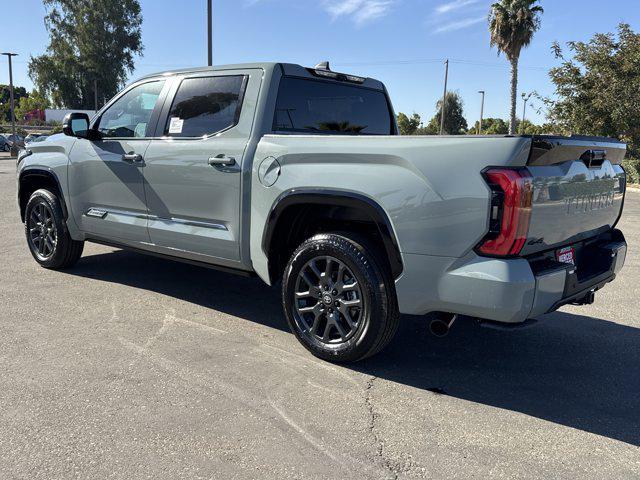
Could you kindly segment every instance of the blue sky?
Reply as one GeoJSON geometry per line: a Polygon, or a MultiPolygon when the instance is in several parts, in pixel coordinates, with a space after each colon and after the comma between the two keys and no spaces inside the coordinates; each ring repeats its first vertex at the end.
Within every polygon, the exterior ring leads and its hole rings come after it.
{"type": "MultiPolygon", "coordinates": [[[[259,61],[283,61],[311,66],[328,59],[335,70],[378,78],[386,83],[397,111],[420,113],[426,121],[433,115],[435,102],[442,94],[445,58],[451,58],[449,87],[460,92],[465,104],[465,114],[470,124],[478,119],[480,107],[479,90],[486,90],[485,116],[508,116],[509,71],[505,59],[490,48],[486,20],[490,2],[486,0],[214,0],[214,64],[259,61]]],[[[640,8],[636,0],[541,0],[541,4],[545,9],[542,25],[532,44],[521,56],[520,91],[535,90],[543,94],[553,93],[546,71],[557,63],[549,51],[552,41],[586,40],[597,32],[613,31],[621,20],[630,23],[635,30],[640,30],[640,8]]],[[[206,64],[206,0],[141,0],[144,21],[143,28],[144,55],[136,60],[136,69],[131,78],[155,71],[206,64]]],[[[10,21],[5,18],[0,33],[0,50],[20,53],[14,64],[14,82],[32,88],[27,73],[28,56],[42,54],[49,41],[43,22],[45,11],[40,0],[8,0],[18,8],[17,13],[10,21]]],[[[0,64],[0,83],[8,83],[8,68],[3,60],[0,64]]],[[[529,109],[535,120],[543,120],[529,109]]]]}

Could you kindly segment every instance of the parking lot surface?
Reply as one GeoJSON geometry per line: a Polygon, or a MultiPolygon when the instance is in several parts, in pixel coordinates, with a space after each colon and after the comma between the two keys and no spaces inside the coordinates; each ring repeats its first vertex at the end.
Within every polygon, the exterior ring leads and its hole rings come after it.
{"type": "Polygon", "coordinates": [[[511,333],[484,329],[469,321],[459,321],[446,339],[430,337],[424,319],[404,317],[395,341],[377,357],[348,367],[331,365],[311,357],[287,330],[277,291],[258,281],[88,243],[78,266],[62,273],[39,268],[29,255],[15,202],[15,160],[0,160],[0,479],[73,478],[368,479],[389,478],[640,478],[640,193],[628,193],[622,227],[630,246],[626,267],[615,282],[596,295],[596,305],[564,308],[530,329],[511,333]]]}

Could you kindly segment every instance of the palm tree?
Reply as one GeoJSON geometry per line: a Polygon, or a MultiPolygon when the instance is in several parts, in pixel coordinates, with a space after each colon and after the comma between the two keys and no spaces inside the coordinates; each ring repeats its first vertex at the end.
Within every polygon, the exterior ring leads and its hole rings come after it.
{"type": "Polygon", "coordinates": [[[490,45],[497,47],[498,53],[503,52],[511,64],[511,106],[509,131],[511,135],[515,134],[516,128],[517,87],[518,79],[518,61],[522,49],[530,44],[534,34],[540,27],[540,16],[544,11],[542,7],[536,4],[539,0],[499,0],[491,6],[489,17],[489,27],[491,36],[490,45]]]}

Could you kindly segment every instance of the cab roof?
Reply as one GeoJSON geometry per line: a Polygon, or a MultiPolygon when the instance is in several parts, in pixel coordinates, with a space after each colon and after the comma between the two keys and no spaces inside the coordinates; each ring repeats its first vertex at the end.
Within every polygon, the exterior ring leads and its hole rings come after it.
{"type": "MultiPolygon", "coordinates": [[[[218,65],[210,67],[195,67],[172,70],[146,75],[136,80],[139,81],[151,78],[209,72],[215,72],[229,70],[236,70],[261,69],[266,72],[270,72],[278,68],[282,70],[282,75],[299,77],[318,78],[312,74],[315,68],[307,68],[296,64],[269,62],[259,62],[257,63],[248,63],[236,64],[218,65]]],[[[375,79],[363,77],[362,85],[368,88],[372,88],[378,90],[385,90],[383,83],[375,79]]]]}

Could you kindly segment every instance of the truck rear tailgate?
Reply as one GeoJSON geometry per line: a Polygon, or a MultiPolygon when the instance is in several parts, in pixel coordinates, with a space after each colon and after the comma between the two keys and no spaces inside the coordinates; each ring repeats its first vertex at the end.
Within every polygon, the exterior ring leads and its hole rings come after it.
{"type": "Polygon", "coordinates": [[[626,184],[626,176],[620,164],[626,152],[626,145],[611,139],[588,137],[534,137],[532,150],[527,167],[532,177],[533,193],[531,216],[527,240],[520,255],[527,255],[580,241],[595,236],[612,228],[621,214],[626,184]]]}

